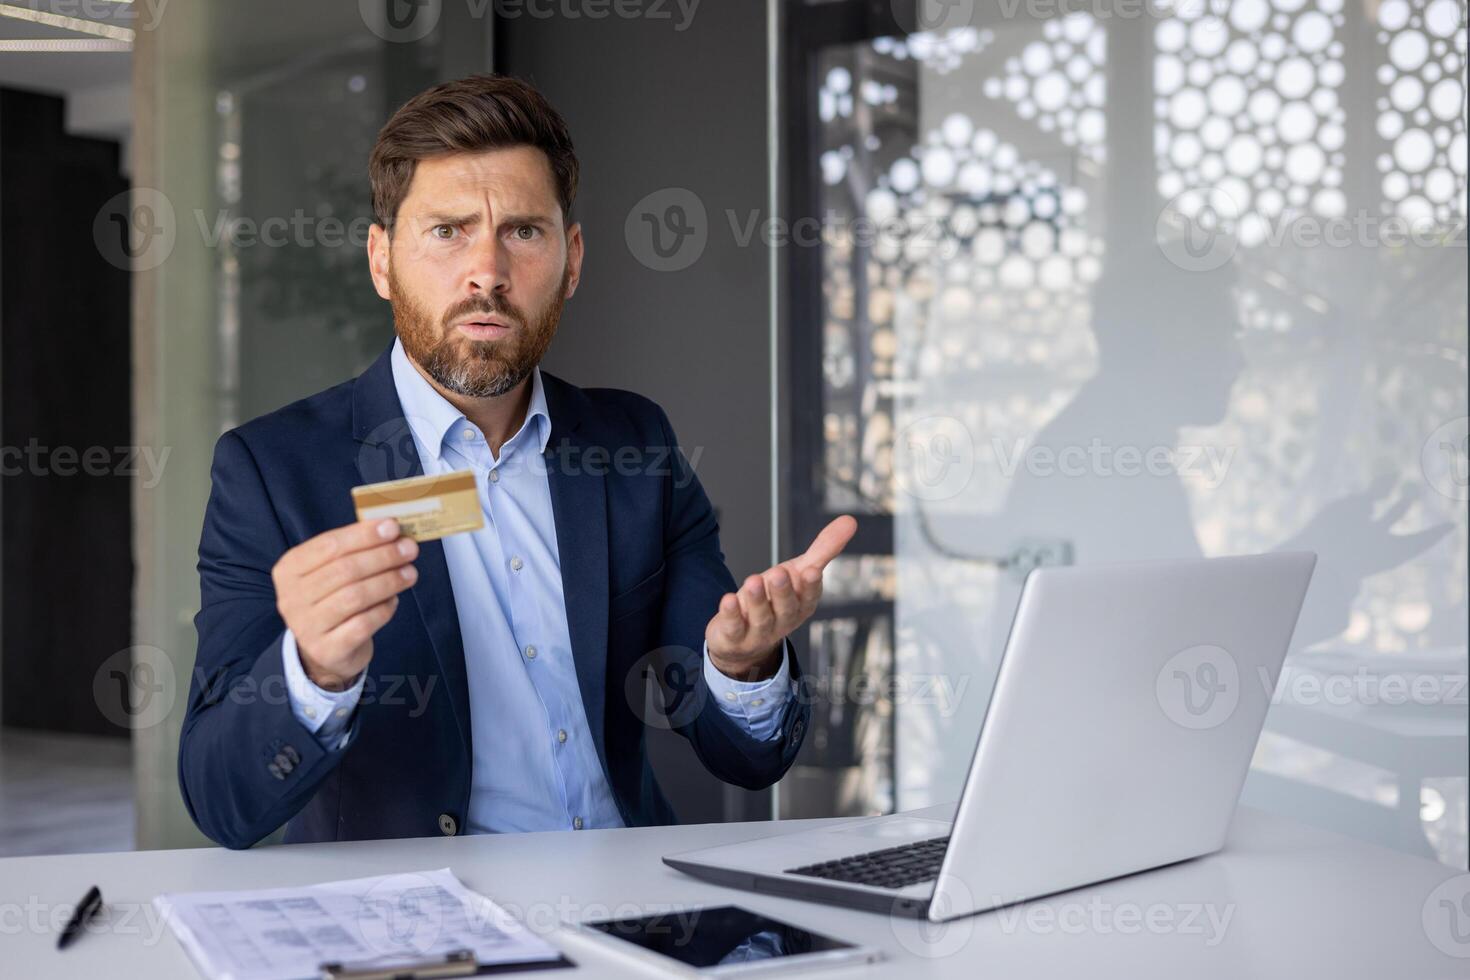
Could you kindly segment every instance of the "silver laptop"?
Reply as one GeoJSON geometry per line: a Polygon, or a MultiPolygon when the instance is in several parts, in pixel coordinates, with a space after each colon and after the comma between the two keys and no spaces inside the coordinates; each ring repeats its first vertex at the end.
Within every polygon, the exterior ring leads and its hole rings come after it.
{"type": "Polygon", "coordinates": [[[666,856],[665,864],[704,880],[744,889],[941,921],[1212,853],[1222,847],[1317,558],[1309,552],[1036,569],[1025,582],[959,803],[666,856]]]}

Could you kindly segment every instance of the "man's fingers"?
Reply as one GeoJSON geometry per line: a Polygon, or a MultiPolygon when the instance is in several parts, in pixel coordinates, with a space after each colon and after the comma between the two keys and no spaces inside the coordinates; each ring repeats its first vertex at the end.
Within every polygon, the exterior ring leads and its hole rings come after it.
{"type": "Polygon", "coordinates": [[[823,574],[821,569],[814,567],[809,567],[799,572],[797,577],[800,582],[799,592],[804,613],[809,616],[820,600],[822,593],[823,574]]]}
{"type": "Polygon", "coordinates": [[[301,579],[298,600],[313,604],[349,584],[407,564],[417,557],[419,550],[417,543],[409,537],[401,537],[396,540],[360,551],[349,553],[329,562],[301,579]]]}
{"type": "Polygon", "coordinates": [[[781,563],[780,567],[786,570],[790,578],[791,583],[800,603],[804,606],[810,602],[814,604],[816,599],[820,597],[820,585],[822,578],[822,570],[814,566],[803,565],[796,558],[781,563]]]}
{"type": "MultiPolygon", "coordinates": [[[[325,633],[323,639],[333,648],[345,654],[354,650],[366,643],[391,619],[400,598],[395,594],[376,604],[355,614],[325,633]]],[[[366,664],[350,665],[354,672],[362,669],[366,664]]]]}
{"type": "Polygon", "coordinates": [[[751,575],[746,580],[739,592],[738,596],[749,630],[757,634],[770,629],[774,622],[774,614],[766,592],[763,578],[759,575],[751,575]]]}
{"type": "Polygon", "coordinates": [[[795,559],[790,559],[780,563],[762,574],[766,580],[768,593],[770,591],[771,577],[778,569],[784,571],[788,579],[791,588],[799,603],[804,600],[805,583],[802,574],[802,567],[798,565],[795,559]]]}
{"type": "Polygon", "coordinates": [[[786,568],[778,565],[762,575],[776,624],[789,624],[800,614],[801,600],[795,588],[790,574],[786,568]]]}
{"type": "Polygon", "coordinates": [[[857,521],[851,515],[843,515],[833,520],[819,533],[805,553],[797,560],[803,568],[812,567],[823,568],[844,549],[857,530],[857,521]]]}
{"type": "Polygon", "coordinates": [[[733,593],[727,593],[722,597],[714,623],[715,629],[719,632],[726,643],[737,644],[743,640],[747,629],[747,625],[737,596],[733,593]]]}
{"type": "Polygon", "coordinates": [[[314,607],[317,618],[315,625],[318,632],[328,632],[362,612],[385,601],[410,586],[416,581],[417,573],[413,565],[404,565],[346,585],[321,601],[314,607]]]}
{"type": "Polygon", "coordinates": [[[376,546],[397,538],[400,533],[399,525],[394,519],[375,521],[360,521],[324,532],[306,541],[287,552],[282,561],[290,573],[301,576],[316,570],[338,556],[376,546]]]}

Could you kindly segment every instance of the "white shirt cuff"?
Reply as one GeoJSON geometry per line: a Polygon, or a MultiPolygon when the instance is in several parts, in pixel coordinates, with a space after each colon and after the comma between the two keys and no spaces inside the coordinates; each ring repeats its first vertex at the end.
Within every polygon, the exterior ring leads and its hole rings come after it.
{"type": "Polygon", "coordinates": [[[306,674],[301,662],[295,636],[288,628],[284,633],[282,643],[282,657],[288,695],[294,715],[301,724],[318,737],[322,742],[335,748],[341,748],[345,741],[343,734],[358,703],[365,684],[366,670],[351,687],[339,692],[328,691],[317,686],[306,674]]]}
{"type": "Polygon", "coordinates": [[[704,649],[704,678],[712,696],[727,715],[740,722],[753,737],[759,740],[767,740],[779,733],[782,710],[793,693],[794,685],[790,675],[790,648],[788,640],[783,639],[781,663],[775,675],[764,680],[751,682],[737,680],[724,674],[711,662],[706,642],[704,649]]]}

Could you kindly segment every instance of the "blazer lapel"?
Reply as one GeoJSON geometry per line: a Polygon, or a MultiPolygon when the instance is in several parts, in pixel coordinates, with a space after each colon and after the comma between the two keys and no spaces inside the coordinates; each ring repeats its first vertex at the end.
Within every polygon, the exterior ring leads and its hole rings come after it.
{"type": "MultiPolygon", "coordinates": [[[[393,381],[389,352],[385,352],[354,383],[354,437],[359,443],[356,464],[365,484],[423,475],[423,468],[393,381]]],[[[442,683],[449,696],[466,754],[472,753],[468,684],[459,622],[442,541],[421,542],[416,566],[420,574],[411,591],[432,645],[442,683]]]]}
{"type": "Polygon", "coordinates": [[[584,395],[576,388],[542,370],[542,381],[552,425],[545,453],[561,569],[568,628],[580,694],[590,730],[604,772],[608,771],[604,738],[609,598],[608,531],[604,467],[589,467],[585,452],[592,445],[582,419],[587,415],[584,395]]]}

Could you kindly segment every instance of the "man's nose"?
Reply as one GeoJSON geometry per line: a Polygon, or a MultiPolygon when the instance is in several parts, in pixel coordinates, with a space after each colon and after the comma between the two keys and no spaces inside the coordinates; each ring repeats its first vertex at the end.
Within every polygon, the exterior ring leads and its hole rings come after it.
{"type": "Polygon", "coordinates": [[[476,292],[504,292],[509,288],[510,264],[509,252],[497,235],[488,235],[476,241],[469,252],[467,276],[469,289],[476,292]]]}

